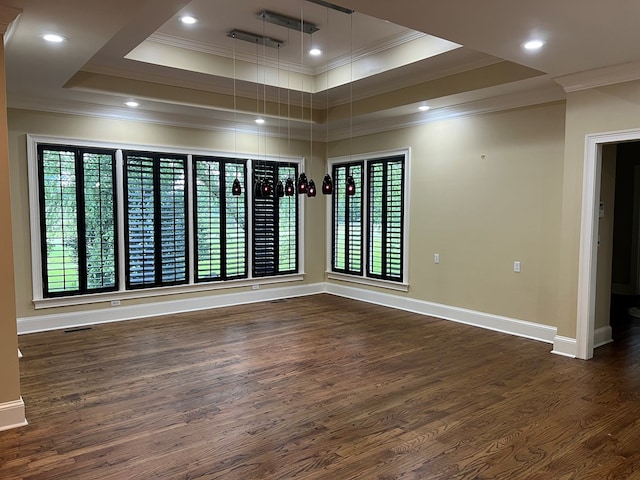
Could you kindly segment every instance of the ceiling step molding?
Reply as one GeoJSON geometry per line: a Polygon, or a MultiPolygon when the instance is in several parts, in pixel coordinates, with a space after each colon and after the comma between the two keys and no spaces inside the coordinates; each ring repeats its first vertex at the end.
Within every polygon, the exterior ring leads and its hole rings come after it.
{"type": "Polygon", "coordinates": [[[564,76],[554,78],[555,82],[562,86],[567,93],[590,89],[632,81],[640,80],[640,62],[630,62],[586,71],[564,76]]]}

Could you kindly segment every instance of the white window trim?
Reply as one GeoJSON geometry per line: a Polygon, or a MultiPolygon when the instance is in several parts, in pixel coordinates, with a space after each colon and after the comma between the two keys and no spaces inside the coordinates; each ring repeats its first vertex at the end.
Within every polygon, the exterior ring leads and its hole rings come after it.
{"type": "MultiPolygon", "coordinates": [[[[298,218],[299,224],[298,239],[299,243],[298,260],[299,273],[256,278],[252,276],[252,252],[250,243],[247,253],[248,277],[243,279],[217,281],[197,283],[193,281],[194,260],[193,255],[193,204],[191,181],[187,179],[188,197],[190,257],[188,283],[183,285],[126,290],[125,274],[124,207],[123,150],[134,150],[187,155],[189,166],[194,155],[215,157],[247,159],[247,171],[251,172],[252,161],[270,161],[290,163],[297,163],[300,171],[304,171],[304,157],[273,156],[239,153],[142,144],[96,141],[91,141],[66,137],[43,136],[27,134],[27,158],[28,168],[32,279],[32,301],[36,309],[144,298],[168,295],[219,290],[232,288],[249,287],[255,289],[262,285],[303,281],[305,276],[304,257],[304,202],[299,198],[298,218]],[[118,257],[119,267],[119,290],[111,292],[44,298],[43,292],[38,166],[37,149],[38,144],[69,145],[80,147],[116,149],[117,218],[119,235],[118,257]]],[[[248,227],[251,233],[252,221],[251,207],[253,196],[250,174],[247,180],[248,227]]],[[[191,169],[188,169],[186,178],[190,179],[191,169]]]]}
{"type": "MultiPolygon", "coordinates": [[[[334,164],[363,161],[365,165],[363,176],[366,182],[367,174],[366,161],[395,156],[403,155],[405,159],[404,168],[404,185],[403,200],[404,204],[403,227],[403,279],[399,282],[368,277],[366,273],[366,248],[368,237],[368,210],[364,207],[362,213],[364,227],[363,232],[363,257],[365,261],[363,265],[363,275],[346,274],[332,271],[331,261],[332,257],[332,232],[333,228],[332,217],[332,196],[326,196],[326,210],[327,214],[326,221],[326,261],[325,274],[328,279],[341,281],[400,291],[408,291],[410,286],[409,279],[409,240],[410,236],[409,227],[410,198],[409,191],[411,156],[411,147],[388,150],[354,155],[329,158],[327,170],[332,173],[334,164]]],[[[363,204],[366,208],[367,202],[368,189],[363,189],[362,195],[363,199],[363,204]]]]}

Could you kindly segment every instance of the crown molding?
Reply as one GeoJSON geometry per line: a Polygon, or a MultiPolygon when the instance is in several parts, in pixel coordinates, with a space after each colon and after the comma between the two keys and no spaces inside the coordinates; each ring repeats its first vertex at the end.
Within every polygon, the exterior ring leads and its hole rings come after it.
{"type": "Polygon", "coordinates": [[[458,117],[466,117],[556,102],[565,100],[565,96],[561,90],[556,87],[547,87],[504,95],[493,96],[482,99],[439,108],[435,108],[424,113],[414,113],[402,116],[396,117],[391,121],[387,118],[350,126],[346,125],[335,128],[331,128],[328,137],[328,141],[344,140],[352,136],[357,137],[419,126],[425,124],[458,117]]]}
{"type": "MultiPolygon", "coordinates": [[[[289,138],[299,140],[309,140],[309,124],[300,124],[295,121],[287,124],[287,128],[279,128],[285,120],[274,122],[272,127],[256,127],[249,122],[224,120],[208,116],[187,115],[176,113],[146,111],[142,109],[132,110],[128,108],[102,105],[86,102],[60,101],[12,96],[9,103],[9,108],[122,120],[169,126],[218,131],[265,135],[271,137],[289,138]]],[[[477,115],[565,100],[565,93],[552,84],[550,86],[513,92],[505,95],[491,95],[481,99],[433,109],[427,112],[415,113],[388,118],[370,120],[351,125],[347,122],[315,124],[312,128],[314,141],[333,141],[402,129],[451,118],[477,115]]]]}
{"type": "Polygon", "coordinates": [[[630,63],[620,64],[576,73],[564,76],[554,78],[554,81],[560,85],[568,93],[611,85],[631,81],[640,80],[640,62],[632,62],[630,63]]]}
{"type": "MultiPolygon", "coordinates": [[[[0,34],[4,35],[4,34],[8,32],[12,23],[17,19],[23,10],[7,6],[0,5],[0,34]]],[[[6,38],[5,41],[6,44],[6,38]]]]}

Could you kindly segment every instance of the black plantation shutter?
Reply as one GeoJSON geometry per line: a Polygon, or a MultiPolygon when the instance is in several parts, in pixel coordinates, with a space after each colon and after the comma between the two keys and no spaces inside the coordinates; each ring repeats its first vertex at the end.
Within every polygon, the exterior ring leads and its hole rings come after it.
{"type": "Polygon", "coordinates": [[[117,263],[116,258],[117,244],[115,188],[115,155],[113,150],[91,149],[53,145],[38,145],[38,160],[43,288],[43,296],[48,297],[106,291],[117,289],[117,263]]]}
{"type": "Polygon", "coordinates": [[[358,275],[362,275],[362,257],[363,237],[362,214],[363,192],[363,162],[353,162],[346,164],[333,165],[334,191],[332,197],[333,206],[332,210],[333,220],[332,251],[332,270],[336,272],[358,275]],[[356,185],[356,191],[354,195],[347,195],[346,181],[349,176],[353,177],[356,185]]]}
{"type": "MultiPolygon", "coordinates": [[[[272,194],[264,197],[258,188],[254,188],[253,229],[254,250],[253,255],[253,275],[257,277],[261,276],[274,275],[276,271],[277,246],[276,227],[278,223],[277,214],[277,197],[272,194]]],[[[259,181],[268,182],[274,187],[275,165],[271,162],[255,162],[253,172],[253,186],[259,181]]]]}
{"type": "Polygon", "coordinates": [[[127,286],[131,288],[178,284],[187,282],[187,236],[185,179],[186,157],[160,154],[148,154],[136,152],[125,152],[125,178],[127,207],[126,214],[127,286]]]}
{"type": "Polygon", "coordinates": [[[275,194],[275,187],[279,179],[284,184],[290,177],[294,182],[298,175],[297,166],[275,162],[258,161],[254,162],[253,173],[254,198],[253,203],[253,276],[258,277],[294,273],[298,271],[298,195],[279,197],[275,194]],[[271,194],[264,196],[255,188],[257,181],[268,182],[272,187],[271,194]]]}
{"type": "Polygon", "coordinates": [[[246,187],[245,182],[246,164],[241,161],[212,157],[193,157],[193,167],[195,176],[194,187],[194,202],[196,262],[196,281],[224,280],[247,277],[247,238],[246,187]],[[232,195],[232,187],[235,180],[239,181],[242,186],[241,195],[232,195]]]}
{"type": "Polygon", "coordinates": [[[248,258],[247,249],[248,242],[247,219],[247,198],[246,171],[246,163],[238,161],[225,161],[224,166],[224,197],[225,202],[224,213],[225,220],[223,224],[225,232],[224,262],[226,279],[248,277],[248,258]],[[234,180],[239,180],[242,187],[241,195],[232,195],[232,189],[234,180]]]}
{"type": "Polygon", "coordinates": [[[404,156],[368,161],[367,181],[368,185],[368,214],[367,275],[371,277],[397,281],[401,281],[403,276],[403,223],[404,207],[403,203],[404,177],[404,156]]]}

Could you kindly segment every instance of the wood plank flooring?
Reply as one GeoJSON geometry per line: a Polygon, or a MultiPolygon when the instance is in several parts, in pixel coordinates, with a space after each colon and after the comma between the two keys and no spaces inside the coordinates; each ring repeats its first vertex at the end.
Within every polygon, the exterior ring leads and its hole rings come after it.
{"type": "Polygon", "coordinates": [[[549,354],[551,345],[328,295],[315,296],[96,326],[91,329],[67,333],[58,331],[20,336],[22,390],[30,426],[0,433],[0,478],[42,480],[225,479],[435,480],[466,479],[640,479],[640,334],[597,349],[596,359],[586,362],[549,354]]]}

